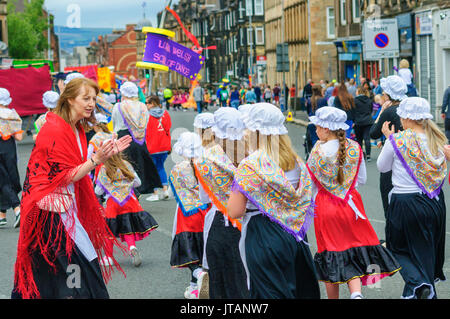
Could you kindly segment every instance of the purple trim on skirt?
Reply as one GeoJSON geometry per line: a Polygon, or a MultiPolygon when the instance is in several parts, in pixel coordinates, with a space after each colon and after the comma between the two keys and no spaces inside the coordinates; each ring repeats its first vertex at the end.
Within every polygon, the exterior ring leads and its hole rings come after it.
{"type": "Polygon", "coordinates": [[[299,242],[303,241],[304,237],[305,237],[308,230],[311,225],[314,216],[315,204],[312,199],[311,203],[306,212],[305,221],[302,227],[299,231],[295,231],[272,216],[265,211],[261,205],[240,186],[236,180],[234,180],[230,190],[234,192],[239,192],[243,194],[262,214],[268,217],[271,221],[276,223],[282,227],[285,231],[293,236],[299,242]]]}
{"type": "Polygon", "coordinates": [[[145,136],[141,141],[137,139],[134,135],[132,130],[130,126],[126,120],[121,110],[121,106],[119,103],[118,108],[119,112],[123,120],[125,125],[128,129],[133,140],[135,142],[140,145],[143,145],[145,141],[145,136]]]}
{"type": "Polygon", "coordinates": [[[394,138],[392,134],[391,136],[390,134],[389,139],[393,147],[395,153],[399,159],[405,169],[410,176],[421,190],[431,199],[432,199],[439,195],[445,179],[443,180],[441,184],[437,189],[430,193],[426,189],[419,181],[414,174],[412,169],[409,166],[400,151],[397,146],[394,138]]]}

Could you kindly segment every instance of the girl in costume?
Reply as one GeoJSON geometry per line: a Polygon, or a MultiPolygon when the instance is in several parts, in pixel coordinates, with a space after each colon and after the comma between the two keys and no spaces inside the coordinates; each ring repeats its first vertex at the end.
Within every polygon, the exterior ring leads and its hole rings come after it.
{"type": "Polygon", "coordinates": [[[204,218],[211,205],[202,203],[199,196],[199,188],[197,179],[194,170],[194,159],[202,156],[203,150],[200,137],[196,133],[184,132],[180,137],[174,147],[174,152],[184,159],[175,165],[172,170],[169,177],[169,183],[177,203],[177,209],[175,213],[172,238],[171,266],[177,268],[188,267],[191,272],[191,281],[184,294],[185,298],[190,299],[199,299],[199,284],[203,282],[203,277],[206,276],[206,272],[202,270],[203,248],[204,248],[203,233],[204,218]]]}
{"type": "Polygon", "coordinates": [[[106,116],[100,113],[95,113],[96,123],[92,125],[92,129],[95,133],[89,142],[88,149],[88,158],[90,158],[100,147],[103,142],[107,140],[112,138],[112,134],[109,130],[107,126],[108,120],[106,116]]]}
{"type": "MultiPolygon", "coordinates": [[[[114,236],[120,238],[122,242],[126,242],[132,259],[133,265],[138,268],[141,264],[142,260],[136,245],[136,241],[140,241],[147,237],[158,225],[154,218],[146,211],[141,206],[134,192],[135,188],[140,186],[141,182],[131,164],[125,160],[121,154],[116,154],[107,160],[100,169],[96,181],[95,191],[98,196],[105,195],[106,207],[106,221],[114,236]]],[[[103,259],[104,264],[112,264],[111,258],[103,259]]],[[[112,244],[110,250],[112,255],[112,244]]]]}
{"type": "Polygon", "coordinates": [[[33,135],[33,140],[36,141],[37,136],[40,130],[44,124],[45,122],[46,116],[48,112],[52,112],[54,108],[56,108],[57,103],[59,98],[59,94],[53,91],[48,91],[44,93],[43,98],[43,103],[46,108],[47,108],[47,112],[39,116],[37,120],[35,121],[34,125],[36,133],[36,134],[33,135]]]}
{"type": "Polygon", "coordinates": [[[22,120],[15,110],[7,107],[12,101],[9,91],[0,87],[0,227],[7,224],[6,214],[8,209],[13,208],[15,215],[14,229],[20,225],[20,200],[18,195],[22,189],[17,164],[17,158],[16,141],[21,141],[23,137],[22,120]]]}
{"type": "Polygon", "coordinates": [[[12,298],[48,298],[52,299],[69,298],[109,298],[105,283],[111,276],[112,268],[101,268],[98,261],[108,250],[111,233],[103,217],[104,211],[96,199],[92,183],[88,175],[95,167],[128,147],[131,141],[130,137],[107,142],[88,160],[87,155],[87,145],[84,129],[88,122],[95,122],[93,113],[95,106],[95,99],[99,91],[97,84],[91,80],[83,78],[73,80],[64,88],[55,111],[47,114],[46,123],[41,129],[30,157],[23,187],[21,206],[22,219],[18,243],[14,285],[12,298]],[[81,275],[79,285],[72,286],[67,284],[73,271],[73,265],[77,265],[81,275]]]}
{"type": "Polygon", "coordinates": [[[418,97],[410,97],[403,100],[397,109],[397,113],[400,117],[403,131],[394,134],[394,129],[389,128],[389,122],[383,123],[383,131],[387,140],[377,160],[377,166],[381,173],[392,170],[393,191],[391,192],[386,225],[386,241],[387,247],[398,260],[402,268],[400,272],[405,282],[402,297],[407,298],[431,299],[436,298],[435,283],[440,280],[445,280],[443,269],[445,249],[446,209],[444,197],[444,193],[441,189],[447,173],[447,165],[444,153],[444,146],[447,142],[446,136],[440,130],[432,120],[429,103],[425,99],[418,97]]]}
{"type": "Polygon", "coordinates": [[[112,113],[113,131],[118,134],[119,138],[126,135],[131,135],[133,141],[128,149],[123,153],[133,166],[141,181],[141,186],[135,189],[137,198],[141,194],[152,194],[156,188],[162,188],[162,184],[155,165],[147,149],[145,139],[148,120],[148,114],[146,105],[138,100],[138,88],[133,82],[125,82],[120,89],[123,100],[115,105],[112,113]]]}
{"type": "Polygon", "coordinates": [[[314,258],[319,280],[325,282],[328,298],[332,299],[339,298],[339,284],[346,283],[349,288],[352,298],[362,298],[361,285],[373,284],[384,277],[393,275],[401,268],[390,252],[381,245],[365,213],[361,197],[357,189],[357,185],[366,183],[366,169],[361,148],[357,142],[345,137],[345,132],[348,128],[345,112],[334,107],[323,107],[318,109],[315,116],[310,117],[310,121],[315,125],[319,140],[312,149],[307,166],[315,185],[315,217],[314,224],[318,250],[314,258]],[[378,268],[374,273],[373,264],[378,268]]]}
{"type": "Polygon", "coordinates": [[[220,108],[214,114],[214,124],[211,129],[216,139],[216,144],[205,150],[204,157],[195,162],[196,175],[200,185],[200,199],[208,198],[213,205],[205,218],[204,230],[205,248],[203,267],[208,268],[209,280],[209,294],[211,299],[239,299],[248,297],[248,291],[245,270],[239,253],[240,221],[229,217],[226,207],[230,193],[235,171],[240,161],[244,156],[242,141],[245,128],[239,111],[233,108],[220,108]]]}
{"type": "Polygon", "coordinates": [[[293,150],[287,129],[284,125],[285,117],[277,107],[268,103],[254,104],[253,111],[242,118],[249,132],[245,138],[249,140],[250,155],[241,161],[234,175],[234,181],[227,208],[231,218],[243,217],[241,238],[239,246],[246,271],[250,297],[255,299],[320,298],[320,292],[312,256],[307,243],[306,234],[313,218],[314,206],[312,200],[312,190],[313,184],[305,164],[293,150]]]}

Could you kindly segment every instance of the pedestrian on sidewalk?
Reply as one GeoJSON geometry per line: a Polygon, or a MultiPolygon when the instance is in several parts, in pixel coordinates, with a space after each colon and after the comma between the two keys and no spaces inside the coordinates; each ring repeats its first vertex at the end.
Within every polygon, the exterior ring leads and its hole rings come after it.
{"type": "Polygon", "coordinates": [[[196,86],[193,90],[193,97],[197,105],[197,111],[199,114],[202,113],[203,107],[205,90],[203,89],[199,83],[198,82],[196,86]]]}
{"type": "MultiPolygon", "coordinates": [[[[170,131],[172,126],[171,118],[168,112],[163,109],[157,96],[151,96],[147,98],[146,104],[148,109],[149,118],[146,130],[146,145],[149,152],[158,172],[162,185],[162,190],[161,199],[169,199],[167,174],[164,166],[168,156],[171,151],[171,135],[170,131]]],[[[157,189],[155,189],[154,193],[147,198],[148,201],[155,201],[160,200],[157,189]]]]}
{"type": "MultiPolygon", "coordinates": [[[[404,81],[399,76],[393,75],[380,79],[380,85],[383,89],[382,102],[382,106],[379,114],[370,130],[370,137],[375,140],[379,139],[383,136],[382,129],[385,122],[389,122],[389,129],[393,128],[395,132],[403,130],[397,111],[398,106],[402,100],[406,98],[407,87],[404,81]]],[[[388,171],[384,172],[380,172],[380,190],[384,211],[386,216],[389,203],[388,196],[393,187],[392,182],[392,171],[388,171]]]]}
{"type": "Polygon", "coordinates": [[[149,118],[148,110],[146,105],[138,100],[138,90],[136,85],[131,82],[125,82],[120,89],[122,96],[122,101],[115,105],[112,113],[113,127],[113,131],[117,134],[119,138],[130,134],[133,140],[129,148],[125,150],[124,154],[131,164],[141,180],[141,186],[135,189],[138,199],[141,194],[153,194],[155,190],[162,187],[162,183],[155,165],[147,148],[146,143],[146,130],[149,118]]]}
{"type": "MultiPolygon", "coordinates": [[[[131,164],[119,153],[110,157],[103,165],[100,169],[95,184],[95,191],[98,196],[105,196],[106,205],[105,218],[109,228],[114,236],[127,244],[133,265],[138,268],[142,262],[142,258],[136,246],[136,241],[141,241],[146,237],[159,226],[151,214],[144,210],[138,200],[134,192],[135,188],[140,186],[141,182],[131,164]]],[[[108,249],[108,254],[99,262],[106,266],[111,266],[113,262],[111,257],[113,252],[112,240],[108,249]]]]}
{"type": "Polygon", "coordinates": [[[243,217],[241,237],[239,245],[241,256],[246,271],[250,298],[257,299],[320,299],[320,292],[312,256],[308,246],[306,233],[313,219],[312,182],[305,164],[296,153],[292,147],[288,132],[284,125],[285,117],[277,107],[267,103],[258,103],[252,109],[252,113],[242,118],[249,132],[247,136],[250,155],[240,162],[235,174],[232,189],[227,208],[230,217],[235,219],[243,217]]]}
{"type": "Polygon", "coordinates": [[[177,202],[177,206],[174,218],[172,237],[172,245],[170,261],[170,265],[175,268],[188,268],[191,272],[191,278],[190,285],[185,289],[184,296],[187,299],[199,299],[199,291],[208,294],[207,284],[208,282],[208,274],[202,267],[204,248],[203,232],[205,216],[211,207],[209,203],[203,204],[199,195],[199,186],[194,167],[194,160],[201,157],[203,153],[202,140],[196,133],[188,132],[184,132],[180,137],[174,146],[174,152],[182,157],[182,161],[178,162],[171,171],[169,179],[171,188],[177,202]]]}
{"type": "Polygon", "coordinates": [[[357,90],[357,95],[355,99],[354,120],[354,128],[356,139],[360,146],[365,149],[364,157],[369,163],[371,160],[371,149],[370,130],[374,121],[372,117],[372,112],[373,108],[372,101],[369,96],[370,94],[366,88],[360,85],[357,90]]]}
{"type": "Polygon", "coordinates": [[[345,137],[345,132],[348,128],[345,112],[334,107],[322,107],[310,119],[316,126],[320,142],[316,143],[309,157],[307,165],[315,186],[314,193],[315,207],[315,214],[314,225],[318,249],[314,259],[319,280],[325,282],[328,299],[339,299],[339,284],[347,283],[352,299],[363,298],[361,286],[373,284],[387,276],[395,274],[400,268],[399,264],[388,250],[380,244],[379,240],[366,215],[362,199],[357,189],[358,185],[364,184],[367,178],[366,169],[361,148],[358,143],[345,137]],[[377,268],[376,272],[372,272],[374,264],[377,268]]]}
{"type": "Polygon", "coordinates": [[[200,197],[203,203],[211,202],[213,205],[206,216],[204,226],[205,250],[203,266],[208,269],[209,279],[209,289],[210,299],[243,299],[248,298],[248,291],[245,270],[239,253],[240,227],[240,222],[229,217],[226,207],[230,194],[235,171],[244,154],[238,150],[244,150],[244,146],[242,141],[245,128],[239,111],[233,108],[219,108],[214,114],[214,124],[212,128],[217,143],[206,149],[203,157],[194,162],[196,173],[200,186],[200,197]]]}
{"type": "Polygon", "coordinates": [[[47,112],[39,116],[37,120],[35,121],[34,126],[36,134],[33,134],[33,141],[36,141],[37,136],[40,130],[45,123],[45,119],[48,112],[52,112],[56,107],[59,98],[59,94],[53,91],[48,91],[43,94],[43,105],[47,108],[47,112]]]}
{"type": "Polygon", "coordinates": [[[22,120],[16,111],[8,107],[12,100],[9,91],[4,88],[0,88],[0,226],[7,226],[7,209],[13,208],[15,216],[14,228],[20,227],[20,200],[18,196],[22,189],[19,173],[17,165],[18,161],[17,156],[16,141],[20,141],[23,139],[22,120]]]}
{"type": "Polygon", "coordinates": [[[405,283],[401,298],[426,299],[437,299],[435,283],[446,279],[443,270],[445,257],[446,217],[446,208],[444,194],[442,188],[447,172],[447,165],[444,153],[444,147],[448,142],[446,137],[432,120],[433,116],[430,112],[430,106],[427,100],[417,97],[408,97],[402,101],[397,109],[404,130],[396,134],[394,129],[389,127],[389,122],[383,123],[383,132],[387,140],[377,160],[377,166],[380,172],[392,171],[392,177],[393,189],[391,194],[386,223],[386,241],[387,247],[394,255],[402,267],[400,271],[405,283]]]}
{"type": "MultiPolygon", "coordinates": [[[[12,298],[74,299],[81,298],[109,298],[105,283],[111,278],[112,268],[100,267],[99,263],[110,244],[111,233],[104,218],[104,212],[95,195],[93,185],[88,173],[114,155],[126,149],[131,144],[131,137],[127,136],[120,139],[103,143],[100,149],[88,160],[87,155],[87,142],[83,127],[95,122],[94,116],[95,102],[99,89],[96,83],[89,79],[82,78],[72,80],[61,95],[55,111],[47,115],[46,124],[42,127],[29,161],[22,194],[21,210],[22,218],[18,242],[14,284],[12,298]],[[74,265],[78,265],[81,275],[79,285],[73,286],[67,284],[74,265]]],[[[112,242],[122,248],[120,242],[112,242]]],[[[119,265],[115,267],[123,272],[119,265]]]]}

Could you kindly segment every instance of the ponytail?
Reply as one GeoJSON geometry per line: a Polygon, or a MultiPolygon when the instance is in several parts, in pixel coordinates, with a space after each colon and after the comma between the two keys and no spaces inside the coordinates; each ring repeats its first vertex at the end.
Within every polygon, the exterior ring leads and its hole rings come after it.
{"type": "Polygon", "coordinates": [[[418,121],[418,124],[421,124],[426,134],[428,142],[428,146],[432,155],[434,156],[438,155],[439,150],[443,150],[445,144],[449,143],[448,142],[446,135],[442,132],[432,120],[426,119],[427,120],[418,121]]]}
{"type": "Polygon", "coordinates": [[[195,167],[193,162],[193,158],[190,158],[190,165],[193,171],[193,174],[196,180],[197,185],[199,183],[198,179],[196,175],[196,172],[195,167]]]}
{"type": "Polygon", "coordinates": [[[338,166],[337,180],[340,185],[342,185],[344,181],[344,175],[343,168],[345,163],[346,157],[346,138],[345,131],[343,130],[336,130],[335,133],[339,141],[338,158],[337,157],[339,168],[338,166]]]}

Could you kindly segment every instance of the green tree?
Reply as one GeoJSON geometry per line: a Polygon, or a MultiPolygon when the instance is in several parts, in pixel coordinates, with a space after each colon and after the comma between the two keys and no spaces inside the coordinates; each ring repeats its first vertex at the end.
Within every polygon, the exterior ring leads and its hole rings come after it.
{"type": "Polygon", "coordinates": [[[43,52],[48,46],[44,31],[47,29],[47,23],[42,9],[44,0],[33,0],[29,2],[25,2],[25,8],[24,12],[16,12],[15,1],[9,1],[7,9],[8,13],[7,22],[8,20],[8,31],[9,53],[11,57],[19,59],[31,59],[35,58],[43,52]]]}

